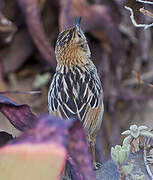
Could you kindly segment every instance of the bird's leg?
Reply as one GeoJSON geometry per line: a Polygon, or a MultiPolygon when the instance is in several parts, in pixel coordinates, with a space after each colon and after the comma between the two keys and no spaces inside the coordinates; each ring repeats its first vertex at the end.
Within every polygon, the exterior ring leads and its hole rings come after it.
{"type": "Polygon", "coordinates": [[[93,160],[94,169],[97,169],[95,170],[99,169],[100,164],[96,162],[96,154],[95,147],[96,137],[91,137],[90,146],[93,160]]]}
{"type": "Polygon", "coordinates": [[[96,159],[95,146],[95,138],[93,136],[90,143],[91,150],[93,161],[94,167],[96,167],[96,159]]]}

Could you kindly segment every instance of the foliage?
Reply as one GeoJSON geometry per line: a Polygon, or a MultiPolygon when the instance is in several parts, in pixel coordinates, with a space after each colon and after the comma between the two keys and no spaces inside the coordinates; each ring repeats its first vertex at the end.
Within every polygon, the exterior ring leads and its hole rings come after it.
{"type": "Polygon", "coordinates": [[[41,113],[47,110],[46,93],[46,88],[48,92],[48,83],[53,75],[56,65],[54,50],[53,48],[58,32],[72,25],[74,21],[78,16],[82,16],[83,20],[81,26],[86,33],[92,53],[92,58],[96,66],[104,88],[105,114],[101,133],[98,138],[97,149],[98,159],[105,160],[110,156],[109,148],[120,142],[120,131],[127,129],[132,118],[132,124],[135,124],[134,119],[152,120],[149,110],[145,113],[148,106],[148,102],[152,103],[152,89],[153,85],[152,58],[152,31],[147,27],[152,27],[152,7],[145,6],[145,8],[141,7],[141,3],[151,4],[153,2],[140,0],[134,1],[126,1],[109,0],[105,1],[97,0],[38,0],[18,0],[14,1],[6,0],[0,0],[0,86],[1,90],[0,94],[6,94],[10,97],[10,90],[12,90],[17,94],[25,94],[27,89],[41,88],[42,94],[35,94],[33,99],[27,95],[22,100],[15,95],[12,97],[17,102],[23,102],[23,104],[17,104],[8,97],[0,95],[0,112],[7,117],[9,121],[14,127],[22,132],[19,137],[15,137],[10,133],[4,131],[0,131],[0,173],[3,179],[10,179],[9,176],[21,179],[39,179],[43,173],[43,179],[55,179],[60,178],[67,157],[72,170],[73,179],[96,179],[106,179],[110,180],[125,179],[146,179],[153,178],[152,172],[153,156],[153,146],[152,131],[144,126],[133,125],[122,134],[128,136],[123,139],[123,145],[118,145],[113,150],[113,161],[109,160],[98,170],[94,172],[92,168],[92,160],[85,137],[84,131],[79,121],[75,120],[68,121],[47,115],[40,116],[41,113]],[[121,160],[119,156],[125,144],[130,144],[130,152],[126,153],[125,159],[121,160]],[[134,28],[128,17],[129,13],[123,9],[125,4],[131,15],[133,24],[139,27],[143,27],[149,29],[146,30],[134,28]],[[34,112],[37,112],[37,116],[31,110],[27,103],[28,101],[34,112]],[[135,23],[141,20],[142,24],[135,23]],[[101,147],[106,151],[107,157],[101,147]],[[114,159],[115,153],[119,154],[114,159]],[[151,19],[145,19],[148,15],[151,19]],[[37,167],[35,172],[33,166],[37,167]],[[141,13],[146,16],[141,17],[141,13]]]}
{"type": "Polygon", "coordinates": [[[14,179],[57,179],[62,173],[66,159],[67,155],[70,156],[69,161],[75,171],[75,175],[74,176],[78,179],[89,179],[89,177],[93,179],[94,175],[92,167],[92,160],[89,151],[84,131],[80,121],[78,120],[65,120],[52,116],[47,115],[39,118],[34,115],[31,111],[28,105],[19,105],[14,102],[10,99],[5,97],[6,96],[1,96],[0,99],[1,99],[0,110],[9,120],[14,126],[24,132],[17,138],[12,138],[12,136],[5,133],[4,132],[0,134],[0,140],[1,144],[0,155],[1,162],[0,166],[1,178],[8,179],[11,177],[14,179]],[[9,141],[7,145],[4,144],[9,141]]]}

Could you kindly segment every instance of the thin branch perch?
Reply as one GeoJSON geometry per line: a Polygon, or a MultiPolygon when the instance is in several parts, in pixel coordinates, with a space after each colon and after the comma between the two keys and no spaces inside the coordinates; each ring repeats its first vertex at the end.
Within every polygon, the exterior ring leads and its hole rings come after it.
{"type": "Polygon", "coordinates": [[[149,24],[137,24],[134,18],[134,14],[132,9],[129,7],[125,6],[125,9],[129,11],[130,11],[130,18],[134,26],[137,27],[146,29],[152,27],[153,27],[153,23],[149,24]]]}
{"type": "Polygon", "coordinates": [[[145,8],[140,8],[140,12],[147,16],[151,17],[152,19],[153,17],[153,13],[150,12],[150,11],[143,9],[145,8]]]}
{"type": "Polygon", "coordinates": [[[153,4],[153,2],[149,1],[139,0],[135,0],[138,2],[148,4],[153,4]]]}

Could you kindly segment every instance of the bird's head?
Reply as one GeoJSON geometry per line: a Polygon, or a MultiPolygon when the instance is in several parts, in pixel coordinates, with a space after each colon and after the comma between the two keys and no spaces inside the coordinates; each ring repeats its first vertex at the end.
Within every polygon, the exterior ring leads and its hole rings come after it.
{"type": "Polygon", "coordinates": [[[90,50],[88,45],[87,40],[80,26],[80,22],[81,18],[78,18],[75,24],[72,28],[64,30],[64,31],[60,33],[57,39],[55,48],[55,52],[57,60],[57,62],[62,63],[69,63],[73,65],[74,64],[79,63],[79,61],[84,61],[89,58],[90,58],[90,50]]]}

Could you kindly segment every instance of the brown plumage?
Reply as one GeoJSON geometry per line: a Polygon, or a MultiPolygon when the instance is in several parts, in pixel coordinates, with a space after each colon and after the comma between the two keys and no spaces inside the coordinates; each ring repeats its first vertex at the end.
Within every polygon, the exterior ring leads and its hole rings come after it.
{"type": "Polygon", "coordinates": [[[82,122],[86,132],[88,141],[90,145],[93,156],[94,163],[96,163],[95,158],[95,141],[97,133],[101,125],[104,108],[103,105],[103,93],[101,83],[95,66],[91,60],[90,51],[86,38],[83,32],[80,27],[79,22],[75,26],[60,33],[57,39],[55,50],[56,57],[57,61],[57,65],[56,72],[51,83],[50,88],[48,95],[49,110],[50,114],[52,114],[69,119],[71,117],[75,117],[79,118],[82,122]]]}

